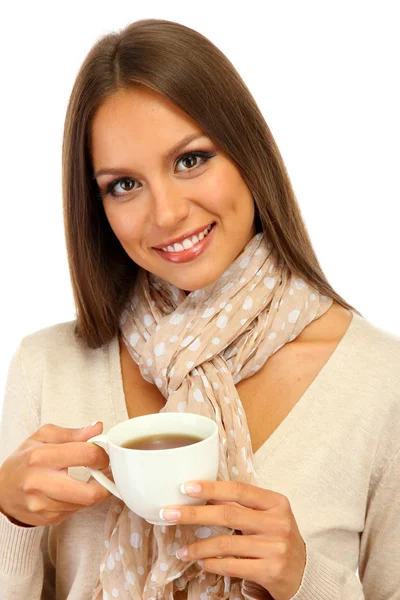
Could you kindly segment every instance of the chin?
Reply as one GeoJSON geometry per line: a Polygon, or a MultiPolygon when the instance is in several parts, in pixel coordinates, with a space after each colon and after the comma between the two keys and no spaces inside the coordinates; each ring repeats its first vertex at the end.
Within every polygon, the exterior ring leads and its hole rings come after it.
{"type": "Polygon", "coordinates": [[[196,278],[196,281],[173,281],[169,280],[170,283],[183,290],[187,293],[191,293],[191,292],[205,288],[209,286],[215,282],[219,278],[217,277],[214,278],[209,277],[205,278],[196,278]]]}
{"type": "MultiPolygon", "coordinates": [[[[188,293],[208,287],[217,281],[224,271],[226,269],[213,269],[213,273],[209,273],[210,270],[203,274],[194,271],[190,276],[182,277],[168,277],[168,273],[164,272],[161,276],[170,283],[178,288],[183,290],[188,293]]],[[[227,264],[226,268],[228,268],[227,264]]]]}

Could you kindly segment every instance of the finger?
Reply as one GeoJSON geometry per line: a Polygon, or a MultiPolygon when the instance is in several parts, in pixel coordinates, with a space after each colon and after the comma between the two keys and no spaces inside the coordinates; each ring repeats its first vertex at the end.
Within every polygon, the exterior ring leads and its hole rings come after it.
{"type": "Polygon", "coordinates": [[[208,525],[225,526],[234,529],[238,529],[253,533],[264,533],[273,520],[269,514],[265,512],[257,511],[240,506],[228,504],[223,505],[185,506],[169,507],[160,511],[160,517],[166,521],[183,524],[191,524],[208,525]]]}
{"type": "Polygon", "coordinates": [[[75,504],[70,502],[58,501],[51,498],[44,494],[36,494],[30,494],[26,501],[26,507],[31,514],[40,513],[42,514],[46,512],[63,512],[76,511],[87,506],[75,504]]]}
{"type": "Polygon", "coordinates": [[[255,535],[249,536],[225,535],[220,535],[180,548],[176,553],[176,557],[186,562],[200,559],[218,557],[235,557],[258,558],[266,558],[269,554],[269,550],[270,540],[266,540],[265,536],[259,536],[255,535]]]}
{"type": "Polygon", "coordinates": [[[45,525],[43,526],[53,525],[54,526],[59,524],[76,514],[76,510],[69,512],[59,512],[47,511],[38,514],[33,517],[35,521],[34,525],[45,525]]]}
{"type": "Polygon", "coordinates": [[[43,443],[51,443],[58,444],[76,441],[85,441],[91,437],[102,432],[103,426],[101,420],[81,428],[70,428],[62,427],[52,424],[46,424],[44,425],[32,435],[27,439],[29,439],[43,443]]]}
{"type": "Polygon", "coordinates": [[[31,481],[27,480],[24,485],[24,492],[43,492],[44,489],[46,496],[54,500],[62,502],[69,502],[76,505],[87,506],[92,506],[105,500],[112,494],[96,481],[88,483],[80,481],[69,476],[62,472],[44,469],[40,469],[31,473],[31,481]]]}
{"type": "Polygon", "coordinates": [[[266,561],[262,559],[223,558],[221,559],[211,558],[203,560],[202,568],[206,571],[211,573],[253,581],[260,580],[263,573],[266,569],[266,561]]]}
{"type": "Polygon", "coordinates": [[[236,502],[227,502],[220,500],[211,500],[213,499],[206,501],[210,504],[216,505],[220,505],[224,504],[238,506],[242,506],[242,505],[236,502]]]}
{"type": "Polygon", "coordinates": [[[257,510],[268,510],[288,500],[285,496],[276,492],[248,484],[238,481],[210,481],[204,480],[200,481],[185,482],[181,487],[181,492],[192,497],[238,503],[243,506],[257,510]],[[198,491],[193,490],[198,489],[198,491]]]}
{"type": "Polygon", "coordinates": [[[88,466],[99,469],[105,469],[109,464],[109,458],[106,452],[97,445],[85,442],[66,442],[62,444],[45,443],[35,446],[28,450],[26,454],[29,465],[35,467],[51,467],[55,469],[62,469],[67,467],[82,466],[88,466]]]}
{"type": "MultiPolygon", "coordinates": [[[[112,471],[110,466],[109,465],[106,469],[102,469],[102,473],[109,479],[114,483],[115,483],[112,471]]],[[[89,482],[94,481],[96,481],[92,475],[91,475],[89,480],[88,480],[89,482]]]]}
{"type": "MultiPolygon", "coordinates": [[[[215,505],[220,505],[224,504],[238,506],[243,506],[238,503],[234,502],[226,502],[219,500],[208,500],[207,503],[215,505]]],[[[241,530],[237,530],[234,532],[238,535],[246,535],[251,534],[251,531],[241,530]]]]}

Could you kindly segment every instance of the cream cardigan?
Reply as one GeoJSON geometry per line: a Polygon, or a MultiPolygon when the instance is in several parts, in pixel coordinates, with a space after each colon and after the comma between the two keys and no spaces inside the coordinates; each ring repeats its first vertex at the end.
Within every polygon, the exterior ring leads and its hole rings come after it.
{"type": "MultiPolygon", "coordinates": [[[[286,418],[255,454],[254,463],[258,485],[287,495],[307,548],[307,562],[302,584],[294,600],[400,600],[400,338],[375,327],[354,313],[353,321],[331,358],[286,418]]],[[[67,427],[79,427],[101,419],[105,430],[128,418],[122,384],[118,339],[97,350],[85,349],[73,336],[75,321],[56,325],[26,336],[17,349],[10,364],[0,431],[0,465],[10,453],[43,424],[52,423],[67,427]]],[[[103,526],[110,499],[101,504],[81,511],[59,526],[26,528],[15,526],[0,512],[0,600],[90,600],[104,552],[103,526]]],[[[69,469],[72,476],[85,480],[90,477],[84,466],[69,469]]],[[[272,598],[255,587],[247,590],[248,597],[272,598]]]]}

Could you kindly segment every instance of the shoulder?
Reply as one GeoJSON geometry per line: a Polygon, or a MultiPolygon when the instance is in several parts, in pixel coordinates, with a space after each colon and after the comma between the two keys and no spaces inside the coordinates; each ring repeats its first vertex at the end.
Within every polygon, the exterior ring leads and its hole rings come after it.
{"type": "Polygon", "coordinates": [[[400,386],[400,336],[383,328],[379,327],[367,319],[356,314],[354,314],[351,331],[352,335],[351,338],[353,342],[351,349],[350,361],[353,356],[363,371],[368,371],[370,375],[380,379],[388,378],[388,382],[400,386]]]}
{"type": "Polygon", "coordinates": [[[393,349],[398,349],[400,342],[400,335],[381,327],[380,327],[365,317],[354,314],[355,322],[359,324],[362,331],[362,333],[366,340],[387,346],[393,349]]]}
{"type": "Polygon", "coordinates": [[[71,321],[65,322],[55,324],[28,334],[21,339],[21,346],[25,352],[33,352],[39,348],[42,349],[49,347],[58,348],[60,344],[67,344],[68,346],[80,345],[75,335],[76,320],[71,321]]]}
{"type": "Polygon", "coordinates": [[[354,380],[358,375],[366,381],[383,380],[400,385],[400,336],[378,326],[365,317],[334,304],[328,312],[308,327],[308,339],[313,342],[317,350],[321,347],[329,348],[337,350],[336,354],[343,373],[347,370],[354,380]]]}
{"type": "Polygon", "coordinates": [[[118,343],[117,337],[108,344],[96,349],[89,348],[76,334],[76,320],[52,325],[29,334],[22,338],[18,350],[22,372],[28,388],[33,395],[40,394],[47,385],[61,386],[74,386],[100,376],[108,369],[110,349],[118,343]]]}
{"type": "Polygon", "coordinates": [[[25,357],[30,356],[48,354],[56,357],[60,359],[70,356],[93,357],[104,352],[110,344],[108,344],[96,349],[89,348],[82,339],[77,336],[76,331],[76,320],[66,322],[58,323],[36,331],[23,337],[20,343],[21,352],[25,357]]]}

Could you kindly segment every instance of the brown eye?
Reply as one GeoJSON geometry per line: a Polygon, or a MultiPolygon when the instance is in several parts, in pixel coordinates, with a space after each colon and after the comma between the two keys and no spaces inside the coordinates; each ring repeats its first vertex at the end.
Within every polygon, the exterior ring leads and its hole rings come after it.
{"type": "Polygon", "coordinates": [[[184,166],[190,169],[191,168],[197,163],[198,157],[194,155],[188,155],[182,159],[182,164],[184,164],[184,166]]]}
{"type": "Polygon", "coordinates": [[[110,183],[107,187],[106,193],[103,198],[110,194],[111,196],[116,197],[124,195],[124,193],[132,191],[137,188],[133,186],[137,182],[130,178],[121,178],[117,180],[110,183]],[[122,192],[117,190],[116,191],[117,186],[121,186],[122,192]],[[125,187],[126,182],[129,182],[127,186],[125,187]]]}
{"type": "Polygon", "coordinates": [[[184,169],[177,169],[180,171],[188,171],[198,167],[202,164],[204,164],[211,158],[215,156],[215,153],[209,152],[198,151],[196,152],[186,153],[179,158],[177,162],[183,164],[184,169]]]}
{"type": "Polygon", "coordinates": [[[134,190],[133,186],[134,180],[128,178],[124,178],[124,179],[119,180],[118,185],[120,185],[121,186],[123,191],[131,191],[133,188],[134,190]],[[129,183],[128,184],[126,188],[125,186],[126,182],[131,182],[129,183]]]}

